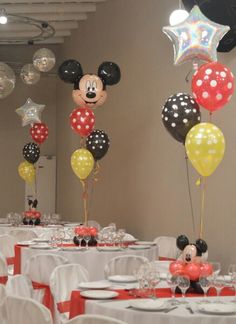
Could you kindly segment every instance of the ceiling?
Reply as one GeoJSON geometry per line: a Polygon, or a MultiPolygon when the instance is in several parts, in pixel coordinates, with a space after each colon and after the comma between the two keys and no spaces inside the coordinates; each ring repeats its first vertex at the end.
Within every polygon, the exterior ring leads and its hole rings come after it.
{"type": "Polygon", "coordinates": [[[35,40],[33,43],[51,44],[59,44],[64,42],[65,38],[71,35],[71,31],[78,28],[80,21],[86,20],[89,14],[95,12],[98,4],[107,1],[105,0],[1,0],[0,9],[4,9],[9,17],[9,22],[5,25],[0,25],[0,44],[15,44],[20,43],[27,44],[30,40],[39,35],[40,30],[37,26],[28,23],[17,17],[20,16],[29,17],[40,21],[40,28],[41,28],[41,22],[47,22],[52,26],[55,31],[53,36],[40,41],[35,40]]]}

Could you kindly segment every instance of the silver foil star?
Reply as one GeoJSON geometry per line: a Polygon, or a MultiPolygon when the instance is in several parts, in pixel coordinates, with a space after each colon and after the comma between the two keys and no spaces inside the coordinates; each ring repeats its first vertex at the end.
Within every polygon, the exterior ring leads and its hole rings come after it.
{"type": "Polygon", "coordinates": [[[179,24],[175,26],[169,26],[163,27],[163,31],[170,39],[173,43],[174,51],[174,64],[180,64],[190,60],[197,59],[205,61],[217,61],[217,49],[219,42],[224,35],[229,31],[230,27],[218,24],[208,19],[200,10],[198,6],[194,6],[186,20],[179,24]]]}
{"type": "Polygon", "coordinates": [[[40,123],[41,121],[41,113],[43,110],[45,106],[45,105],[35,103],[29,98],[28,98],[25,104],[15,110],[18,115],[22,118],[22,126],[27,126],[25,125],[36,123],[40,123]]]}

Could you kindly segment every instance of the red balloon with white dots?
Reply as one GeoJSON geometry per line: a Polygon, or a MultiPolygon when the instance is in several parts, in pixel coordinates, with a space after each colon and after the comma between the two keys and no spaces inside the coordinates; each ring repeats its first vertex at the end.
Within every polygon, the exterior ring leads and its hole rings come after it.
{"type": "Polygon", "coordinates": [[[218,110],[224,107],[230,100],[233,94],[234,90],[234,77],[232,73],[229,68],[222,64],[218,62],[213,62],[202,65],[194,74],[192,80],[192,88],[193,96],[199,105],[200,105],[211,112],[218,110]]]}
{"type": "Polygon", "coordinates": [[[93,131],[95,122],[95,116],[91,108],[83,107],[85,108],[77,108],[72,111],[70,115],[70,124],[72,129],[81,136],[87,136],[93,131]]]}
{"type": "Polygon", "coordinates": [[[30,133],[32,138],[36,143],[41,144],[48,138],[48,128],[46,124],[42,123],[34,123],[32,127],[30,129],[30,133]]]}

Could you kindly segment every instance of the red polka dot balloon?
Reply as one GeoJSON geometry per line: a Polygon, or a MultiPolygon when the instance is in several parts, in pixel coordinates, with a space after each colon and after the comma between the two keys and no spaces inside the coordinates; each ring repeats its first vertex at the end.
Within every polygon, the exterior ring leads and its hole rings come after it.
{"type": "Polygon", "coordinates": [[[224,65],[217,62],[212,62],[203,65],[196,71],[192,79],[192,88],[193,96],[199,104],[208,110],[212,112],[220,109],[229,102],[231,98],[234,91],[234,77],[231,71],[224,65]]]}
{"type": "Polygon", "coordinates": [[[36,143],[41,144],[48,138],[48,128],[46,124],[42,123],[34,123],[32,127],[30,129],[30,133],[32,138],[36,143]]]}
{"type": "Polygon", "coordinates": [[[95,122],[95,116],[93,112],[90,108],[76,108],[78,109],[74,109],[70,115],[70,122],[71,128],[81,136],[87,136],[93,131],[95,122]]]}

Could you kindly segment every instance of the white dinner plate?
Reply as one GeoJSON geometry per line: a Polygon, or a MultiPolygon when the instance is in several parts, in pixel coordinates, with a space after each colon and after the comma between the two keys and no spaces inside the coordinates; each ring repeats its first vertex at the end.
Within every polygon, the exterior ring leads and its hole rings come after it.
{"type": "Polygon", "coordinates": [[[51,249],[55,249],[55,248],[48,244],[34,244],[36,245],[31,245],[30,248],[35,249],[46,249],[44,250],[51,249]]]}
{"type": "Polygon", "coordinates": [[[65,246],[60,248],[62,251],[81,251],[85,250],[85,247],[81,247],[69,246],[68,247],[65,246]]]}
{"type": "Polygon", "coordinates": [[[18,245],[27,246],[35,244],[35,242],[31,241],[18,241],[17,243],[18,245]]]}
{"type": "Polygon", "coordinates": [[[112,285],[108,282],[104,281],[94,281],[90,282],[84,282],[80,283],[79,288],[84,289],[106,289],[110,287],[112,285]]]}
{"type": "Polygon", "coordinates": [[[97,250],[100,251],[120,251],[121,249],[120,247],[116,246],[101,246],[97,247],[97,250]]]}
{"type": "Polygon", "coordinates": [[[229,303],[225,304],[217,302],[213,302],[215,303],[209,303],[197,304],[197,310],[202,313],[220,315],[230,315],[236,313],[236,304],[234,303],[229,303]]]}
{"type": "Polygon", "coordinates": [[[112,275],[114,276],[110,276],[109,275],[108,280],[111,281],[119,283],[132,283],[137,281],[138,280],[134,277],[136,276],[128,275],[112,275]]]}
{"type": "Polygon", "coordinates": [[[131,300],[128,305],[135,309],[147,311],[163,311],[171,307],[171,306],[168,302],[163,299],[139,299],[135,300],[131,300]]]}
{"type": "Polygon", "coordinates": [[[80,223],[64,223],[64,226],[67,227],[75,227],[80,226],[80,223]]]}
{"type": "Polygon", "coordinates": [[[106,290],[88,290],[80,292],[80,295],[87,298],[96,299],[108,299],[116,297],[120,294],[119,293],[114,291],[106,290]]]}
{"type": "Polygon", "coordinates": [[[150,241],[136,241],[135,244],[140,245],[150,245],[148,246],[156,245],[156,242],[150,241]]]}
{"type": "Polygon", "coordinates": [[[35,242],[44,243],[48,243],[49,241],[49,239],[40,238],[36,238],[32,240],[35,242]]]}
{"type": "Polygon", "coordinates": [[[137,245],[133,244],[135,245],[129,245],[128,248],[135,250],[148,249],[152,246],[148,245],[137,245]]]}

